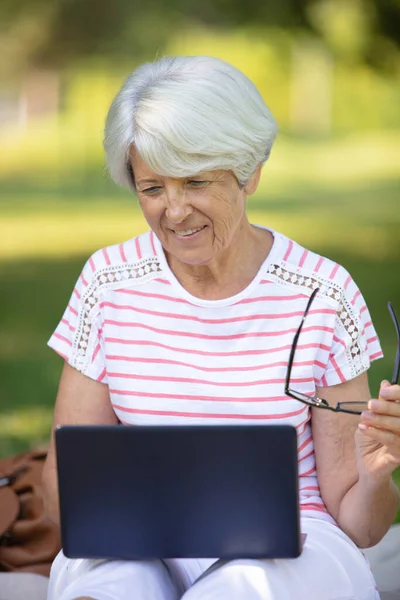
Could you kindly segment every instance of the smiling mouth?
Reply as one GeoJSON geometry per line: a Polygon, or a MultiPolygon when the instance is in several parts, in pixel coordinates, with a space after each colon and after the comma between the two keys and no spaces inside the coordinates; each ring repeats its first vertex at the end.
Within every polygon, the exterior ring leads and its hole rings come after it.
{"type": "Polygon", "coordinates": [[[174,233],[179,236],[184,237],[186,237],[194,234],[200,231],[206,227],[207,226],[201,226],[201,227],[184,230],[174,230],[174,233]]]}

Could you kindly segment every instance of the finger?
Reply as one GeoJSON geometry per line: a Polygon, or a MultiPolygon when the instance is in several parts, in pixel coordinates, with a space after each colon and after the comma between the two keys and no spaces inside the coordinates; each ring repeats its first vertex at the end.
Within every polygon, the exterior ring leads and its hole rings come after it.
{"type": "Polygon", "coordinates": [[[379,442],[383,445],[388,446],[397,446],[399,455],[400,455],[400,441],[399,437],[396,433],[382,429],[380,429],[366,425],[365,423],[360,423],[358,426],[360,430],[363,434],[367,435],[372,438],[379,442]]]}
{"type": "Polygon", "coordinates": [[[370,400],[367,405],[369,410],[376,414],[387,415],[396,417],[400,418],[400,403],[392,401],[384,400],[370,400]]]}
{"type": "Polygon", "coordinates": [[[382,381],[379,393],[379,399],[385,400],[396,401],[400,401],[400,386],[396,384],[397,385],[391,385],[388,381],[384,380],[386,381],[382,381]]]}
{"type": "Polygon", "coordinates": [[[376,427],[387,430],[394,433],[398,436],[400,433],[400,420],[399,416],[390,416],[378,414],[374,412],[370,411],[364,411],[361,415],[361,423],[368,425],[366,426],[376,427]]]}

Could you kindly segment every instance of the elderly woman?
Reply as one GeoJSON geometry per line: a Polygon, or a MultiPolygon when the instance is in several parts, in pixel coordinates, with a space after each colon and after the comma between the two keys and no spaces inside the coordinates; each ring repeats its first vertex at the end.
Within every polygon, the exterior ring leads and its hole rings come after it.
{"type": "MultiPolygon", "coordinates": [[[[341,266],[306,249],[277,231],[249,223],[246,213],[246,199],[257,190],[263,164],[269,156],[276,133],[275,121],[254,85],[242,73],[223,61],[206,57],[165,58],[139,67],[127,80],[111,106],[105,129],[105,147],[109,170],[116,183],[133,189],[151,230],[138,237],[96,252],[86,263],[64,315],[49,343],[65,360],[54,416],[54,424],[172,424],[287,423],[297,428],[301,525],[307,537],[301,556],[294,560],[235,560],[216,569],[192,585],[213,561],[182,559],[166,562],[69,560],[60,552],[52,567],[48,600],[91,598],[98,600],[212,600],[374,599],[379,597],[368,565],[360,549],[376,544],[384,535],[395,517],[400,498],[390,475],[400,463],[400,386],[384,381],[376,399],[370,400],[366,370],[382,353],[363,297],[349,274],[341,266]],[[308,313],[293,354],[293,339],[307,307],[308,313]],[[341,403],[341,411],[322,410],[341,403]],[[290,361],[290,381],[285,381],[290,361]]],[[[53,441],[44,473],[48,512],[58,520],[58,499],[53,441]]]]}

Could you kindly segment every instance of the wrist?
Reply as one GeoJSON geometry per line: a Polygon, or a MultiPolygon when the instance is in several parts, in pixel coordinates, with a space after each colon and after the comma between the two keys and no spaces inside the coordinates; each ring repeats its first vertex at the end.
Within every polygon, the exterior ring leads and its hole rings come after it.
{"type": "Polygon", "coordinates": [[[358,484],[364,489],[371,491],[384,489],[385,487],[390,488],[393,486],[392,472],[390,471],[385,472],[379,471],[371,472],[364,470],[359,472],[358,484]]]}
{"type": "Polygon", "coordinates": [[[374,461],[369,461],[362,457],[358,455],[357,458],[357,466],[359,479],[367,480],[372,482],[389,481],[392,477],[392,475],[396,467],[397,466],[389,461],[383,461],[379,464],[374,463],[374,461]]]}

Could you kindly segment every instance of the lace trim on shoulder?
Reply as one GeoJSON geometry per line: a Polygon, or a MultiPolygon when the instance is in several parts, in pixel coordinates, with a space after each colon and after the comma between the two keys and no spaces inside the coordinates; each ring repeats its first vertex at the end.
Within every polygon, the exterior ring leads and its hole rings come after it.
{"type": "Polygon", "coordinates": [[[158,257],[150,257],[139,261],[132,264],[110,265],[99,270],[95,273],[85,292],[82,297],[82,305],[78,317],[78,321],[72,349],[71,364],[81,370],[90,362],[90,351],[94,343],[92,339],[92,327],[93,319],[96,313],[98,303],[104,291],[111,289],[116,289],[125,283],[129,283],[134,281],[140,284],[144,283],[153,278],[162,270],[158,257]]]}
{"type": "Polygon", "coordinates": [[[342,328],[351,339],[350,347],[345,351],[354,377],[364,371],[366,366],[364,356],[366,348],[366,342],[362,335],[360,327],[361,323],[356,319],[352,305],[347,299],[342,288],[334,282],[316,274],[308,276],[303,274],[299,268],[290,269],[276,264],[271,264],[268,270],[269,275],[273,278],[275,282],[286,287],[306,287],[311,291],[318,287],[319,291],[318,295],[335,301],[337,308],[337,313],[336,317],[342,328]]]}

